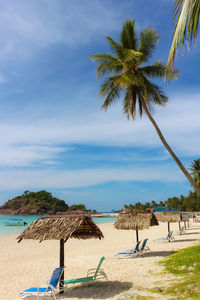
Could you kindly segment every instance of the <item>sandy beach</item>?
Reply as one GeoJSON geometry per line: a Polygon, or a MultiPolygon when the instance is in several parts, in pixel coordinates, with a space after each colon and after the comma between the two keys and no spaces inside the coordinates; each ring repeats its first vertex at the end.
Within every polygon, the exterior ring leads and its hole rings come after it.
{"type": "MultiPolygon", "coordinates": [[[[165,282],[172,277],[169,275],[158,274],[163,268],[157,264],[162,258],[176,250],[197,244],[200,237],[200,224],[190,221],[190,226],[183,235],[178,235],[178,223],[171,224],[171,230],[177,233],[173,242],[157,243],[152,241],[156,238],[167,236],[167,223],[160,223],[160,225],[152,227],[148,230],[139,231],[139,239],[149,238],[148,245],[152,251],[140,257],[129,259],[115,259],[114,254],[121,251],[135,247],[136,241],[136,236],[135,231],[116,230],[112,223],[99,225],[104,235],[104,239],[100,240],[93,239],[89,240],[82,240],[70,239],[65,245],[65,279],[69,279],[79,277],[86,276],[87,270],[96,267],[102,255],[106,258],[103,263],[102,267],[106,273],[109,281],[101,281],[93,283],[88,286],[78,285],[71,290],[70,294],[66,294],[57,297],[60,299],[117,299],[131,287],[149,288],[159,286],[158,282],[165,282]]],[[[18,293],[22,290],[34,286],[41,286],[44,282],[50,278],[53,269],[59,266],[59,241],[46,241],[41,243],[31,240],[24,240],[18,245],[15,234],[10,236],[0,237],[1,248],[0,253],[0,277],[1,287],[0,300],[11,300],[18,299],[18,293]]],[[[26,299],[36,299],[33,296],[26,299]]]]}

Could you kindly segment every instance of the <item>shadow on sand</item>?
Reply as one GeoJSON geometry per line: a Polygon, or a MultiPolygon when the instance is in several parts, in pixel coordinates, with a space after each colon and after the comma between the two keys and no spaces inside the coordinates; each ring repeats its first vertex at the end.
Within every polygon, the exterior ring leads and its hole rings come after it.
{"type": "Polygon", "coordinates": [[[196,234],[200,234],[200,232],[186,232],[188,231],[185,232],[179,235],[182,235],[180,236],[189,235],[196,234]]]}
{"type": "Polygon", "coordinates": [[[182,242],[188,242],[192,241],[196,241],[199,239],[182,239],[178,240],[179,239],[175,240],[172,240],[171,243],[182,242]]]}
{"type": "Polygon", "coordinates": [[[153,251],[151,252],[144,253],[141,255],[141,259],[143,257],[148,257],[159,256],[164,257],[168,256],[177,252],[178,251],[153,251]]]}
{"type": "Polygon", "coordinates": [[[108,298],[113,297],[118,294],[126,291],[132,287],[132,283],[130,282],[110,281],[97,281],[99,282],[95,282],[88,284],[88,286],[84,284],[74,287],[69,288],[69,293],[65,292],[64,294],[57,296],[57,299],[67,299],[65,298],[74,299],[72,298],[89,299],[91,298],[96,299],[104,299],[108,298]]]}
{"type": "Polygon", "coordinates": [[[194,226],[195,227],[186,228],[186,230],[191,230],[200,229],[200,227],[194,226]]]}

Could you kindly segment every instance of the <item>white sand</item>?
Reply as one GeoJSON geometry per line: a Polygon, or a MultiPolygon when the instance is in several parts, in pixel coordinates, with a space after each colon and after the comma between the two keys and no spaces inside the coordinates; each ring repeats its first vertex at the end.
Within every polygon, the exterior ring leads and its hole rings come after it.
{"type": "MultiPolygon", "coordinates": [[[[103,254],[106,258],[102,266],[108,277],[109,281],[101,281],[93,283],[88,286],[79,286],[71,291],[70,295],[66,294],[57,297],[60,299],[117,299],[120,293],[127,291],[129,287],[134,286],[148,288],[158,285],[158,281],[166,282],[170,275],[157,274],[163,269],[155,263],[163,259],[163,257],[176,250],[197,244],[200,237],[200,224],[191,222],[190,227],[184,235],[175,235],[175,241],[168,243],[155,243],[152,239],[167,236],[167,223],[162,223],[158,226],[152,227],[148,230],[139,231],[139,239],[149,238],[148,242],[151,252],[146,254],[142,257],[127,259],[118,259],[114,258],[114,253],[135,247],[136,241],[136,235],[134,231],[115,230],[113,224],[105,224],[99,225],[105,237],[103,240],[78,240],[72,239],[66,242],[65,247],[65,279],[70,279],[85,276],[88,269],[96,267],[103,254]]],[[[17,299],[18,291],[34,286],[39,286],[50,278],[53,269],[59,266],[59,241],[45,241],[41,243],[31,240],[24,240],[18,244],[16,240],[16,236],[0,237],[0,300],[12,300],[17,299]]],[[[171,224],[171,230],[178,231],[178,223],[171,224]]],[[[37,299],[34,297],[30,297],[26,299],[37,299]]]]}

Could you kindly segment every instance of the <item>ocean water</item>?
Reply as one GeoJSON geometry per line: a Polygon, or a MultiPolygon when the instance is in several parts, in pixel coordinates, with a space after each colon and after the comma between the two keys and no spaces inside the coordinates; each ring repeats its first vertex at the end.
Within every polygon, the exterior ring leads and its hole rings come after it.
{"type": "MultiPolygon", "coordinates": [[[[0,236],[5,235],[15,234],[19,234],[24,231],[24,229],[28,226],[34,221],[40,217],[42,217],[43,216],[33,215],[0,215],[0,236]],[[5,226],[4,222],[9,220],[10,219],[23,219],[24,222],[28,223],[28,225],[22,226],[5,226]]],[[[116,219],[115,216],[107,216],[103,217],[98,217],[92,218],[95,224],[101,224],[115,222],[116,219]]]]}

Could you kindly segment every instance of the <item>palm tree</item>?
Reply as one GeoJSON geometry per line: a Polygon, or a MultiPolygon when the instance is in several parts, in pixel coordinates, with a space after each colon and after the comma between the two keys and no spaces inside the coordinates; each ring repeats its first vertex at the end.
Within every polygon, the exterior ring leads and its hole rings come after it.
{"type": "MultiPolygon", "coordinates": [[[[144,63],[148,62],[154,51],[159,37],[157,33],[149,27],[141,32],[139,41],[134,28],[134,21],[126,20],[123,26],[120,38],[120,42],[116,43],[112,38],[106,37],[111,47],[113,54],[101,54],[91,55],[91,59],[98,63],[97,72],[98,78],[107,74],[109,75],[102,84],[99,94],[100,97],[105,97],[102,107],[105,111],[111,105],[116,102],[119,98],[123,97],[123,110],[127,117],[131,117],[135,119],[137,106],[141,118],[144,111],[152,123],[163,144],[174,159],[190,182],[194,187],[200,196],[200,190],[193,179],[167,143],[157,124],[150,113],[151,107],[156,104],[160,105],[164,105],[168,99],[159,86],[149,80],[152,77],[162,78],[165,76],[166,66],[159,61],[152,65],[144,66],[144,63]]],[[[174,71],[167,75],[171,78],[175,78],[178,74],[174,71]]]]}
{"type": "Polygon", "coordinates": [[[174,60],[176,51],[180,43],[183,47],[186,40],[192,42],[193,38],[195,41],[197,35],[199,18],[200,10],[200,1],[198,0],[175,0],[174,15],[173,22],[177,19],[173,35],[173,39],[171,47],[167,64],[167,73],[169,70],[173,70],[174,60]]]}
{"type": "Polygon", "coordinates": [[[191,174],[197,185],[200,187],[200,159],[196,159],[198,160],[193,160],[195,161],[191,164],[190,171],[191,169],[191,174]]]}

